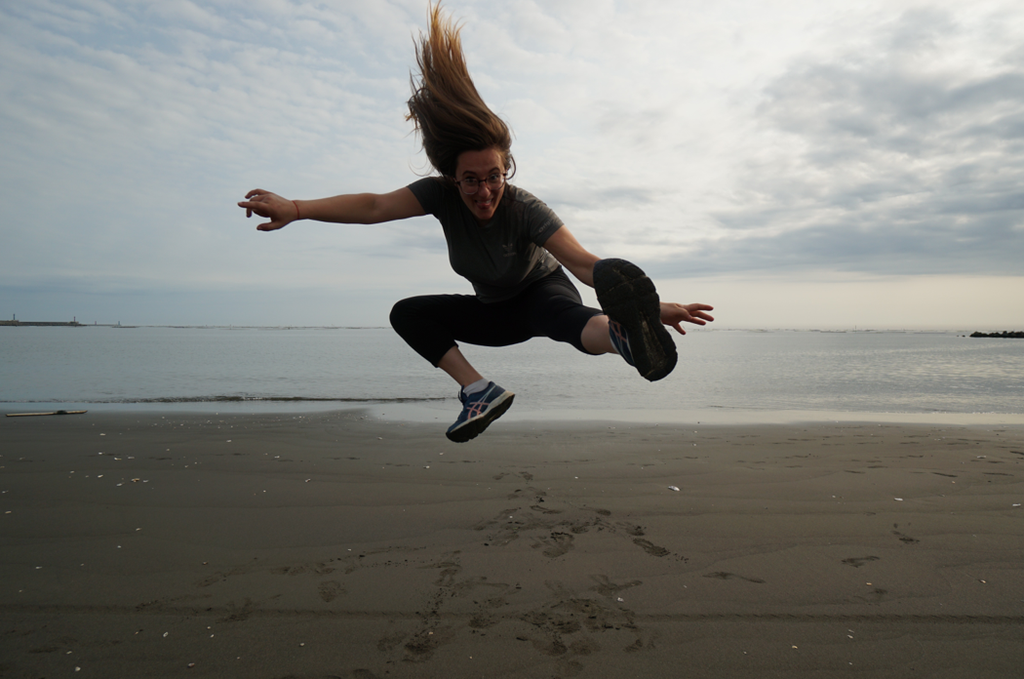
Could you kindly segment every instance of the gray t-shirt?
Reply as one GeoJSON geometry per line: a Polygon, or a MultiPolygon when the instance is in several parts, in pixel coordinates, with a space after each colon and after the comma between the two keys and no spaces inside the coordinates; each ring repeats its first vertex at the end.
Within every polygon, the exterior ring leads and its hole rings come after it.
{"type": "Polygon", "coordinates": [[[541,246],[564,224],[547,205],[525,190],[506,184],[503,197],[491,221],[481,227],[461,198],[458,188],[438,177],[426,177],[408,186],[426,213],[432,214],[440,221],[447,241],[450,263],[455,272],[469,280],[481,301],[488,303],[502,301],[513,297],[533,282],[556,270],[559,262],[541,246]]]}

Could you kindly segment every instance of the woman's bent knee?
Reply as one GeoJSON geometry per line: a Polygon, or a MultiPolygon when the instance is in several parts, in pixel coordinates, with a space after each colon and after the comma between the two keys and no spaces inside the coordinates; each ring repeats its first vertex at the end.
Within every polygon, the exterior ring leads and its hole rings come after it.
{"type": "Polygon", "coordinates": [[[409,328],[410,324],[414,323],[414,320],[417,315],[417,309],[416,298],[408,298],[399,301],[394,304],[390,313],[389,319],[392,326],[399,334],[404,336],[403,330],[409,328]]]}
{"type": "Polygon", "coordinates": [[[449,329],[439,322],[429,308],[434,299],[428,296],[403,299],[395,303],[391,311],[389,319],[393,328],[406,343],[425,359],[436,367],[444,354],[456,345],[449,329]]]}

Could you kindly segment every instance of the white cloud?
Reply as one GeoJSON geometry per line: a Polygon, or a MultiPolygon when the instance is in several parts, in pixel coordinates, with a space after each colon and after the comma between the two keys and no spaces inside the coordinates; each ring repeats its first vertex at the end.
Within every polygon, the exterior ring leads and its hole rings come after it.
{"type": "Polygon", "coordinates": [[[767,151],[750,163],[743,176],[749,188],[740,195],[735,208],[715,213],[725,226],[740,233],[730,257],[751,268],[834,266],[843,270],[895,273],[1018,273],[1024,257],[1024,243],[1018,234],[1024,219],[1024,162],[1021,155],[1024,127],[1024,72],[1006,67],[1004,59],[979,58],[964,44],[963,25],[944,12],[910,12],[888,26],[865,55],[839,53],[827,61],[801,61],[768,86],[759,114],[766,127],[767,151]],[[948,60],[949,45],[960,45],[961,59],[948,60]]]}
{"type": "MultiPolygon", "coordinates": [[[[1024,11],[1011,2],[934,2],[924,11],[915,3],[729,2],[710,4],[565,0],[500,4],[453,0],[445,6],[462,21],[469,66],[483,95],[513,125],[519,183],[555,208],[586,246],[600,254],[633,257],[659,275],[729,275],[761,269],[799,278],[822,267],[851,272],[850,290],[869,277],[901,273],[1016,274],[1022,257],[1024,90],[1024,11]]],[[[257,234],[233,203],[256,185],[301,199],[352,191],[388,191],[414,180],[425,164],[404,115],[415,33],[425,26],[427,2],[164,1],[144,3],[45,0],[0,9],[0,179],[5,185],[4,267],[0,274],[0,300],[15,305],[31,285],[47,291],[86,289],[106,294],[327,288],[395,291],[462,286],[446,268],[440,231],[429,219],[372,227],[294,225],[280,234],[257,234]]]]}

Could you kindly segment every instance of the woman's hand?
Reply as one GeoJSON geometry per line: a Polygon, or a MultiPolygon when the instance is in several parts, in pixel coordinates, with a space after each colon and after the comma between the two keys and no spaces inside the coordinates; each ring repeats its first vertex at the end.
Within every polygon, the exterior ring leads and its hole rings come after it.
{"type": "Polygon", "coordinates": [[[238,206],[245,209],[247,218],[251,217],[253,213],[261,217],[270,219],[270,221],[258,225],[257,229],[263,231],[270,231],[279,229],[299,218],[298,205],[293,201],[285,199],[278,195],[261,189],[254,189],[246,194],[246,201],[239,202],[238,206]]]}
{"type": "Polygon", "coordinates": [[[683,305],[675,303],[661,302],[661,320],[664,324],[672,327],[681,334],[687,334],[679,323],[686,322],[702,326],[709,322],[714,321],[713,317],[705,312],[713,310],[713,306],[697,303],[683,305]]]}

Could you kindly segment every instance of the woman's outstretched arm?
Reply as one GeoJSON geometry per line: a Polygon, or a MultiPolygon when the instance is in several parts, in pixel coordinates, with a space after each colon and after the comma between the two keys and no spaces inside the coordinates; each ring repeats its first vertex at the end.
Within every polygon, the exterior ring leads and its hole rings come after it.
{"type": "Polygon", "coordinates": [[[263,231],[277,230],[298,219],[310,219],[327,222],[358,224],[372,224],[425,215],[424,210],[410,189],[405,187],[385,194],[364,193],[340,195],[335,197],[312,200],[290,200],[261,189],[254,189],[246,194],[246,200],[239,202],[238,206],[246,210],[246,216],[251,218],[252,214],[271,220],[258,225],[257,229],[263,231]]]}
{"type": "Polygon", "coordinates": [[[601,259],[584,249],[567,227],[562,226],[548,238],[543,247],[549,252],[580,281],[593,288],[593,272],[594,264],[601,259]]]}

